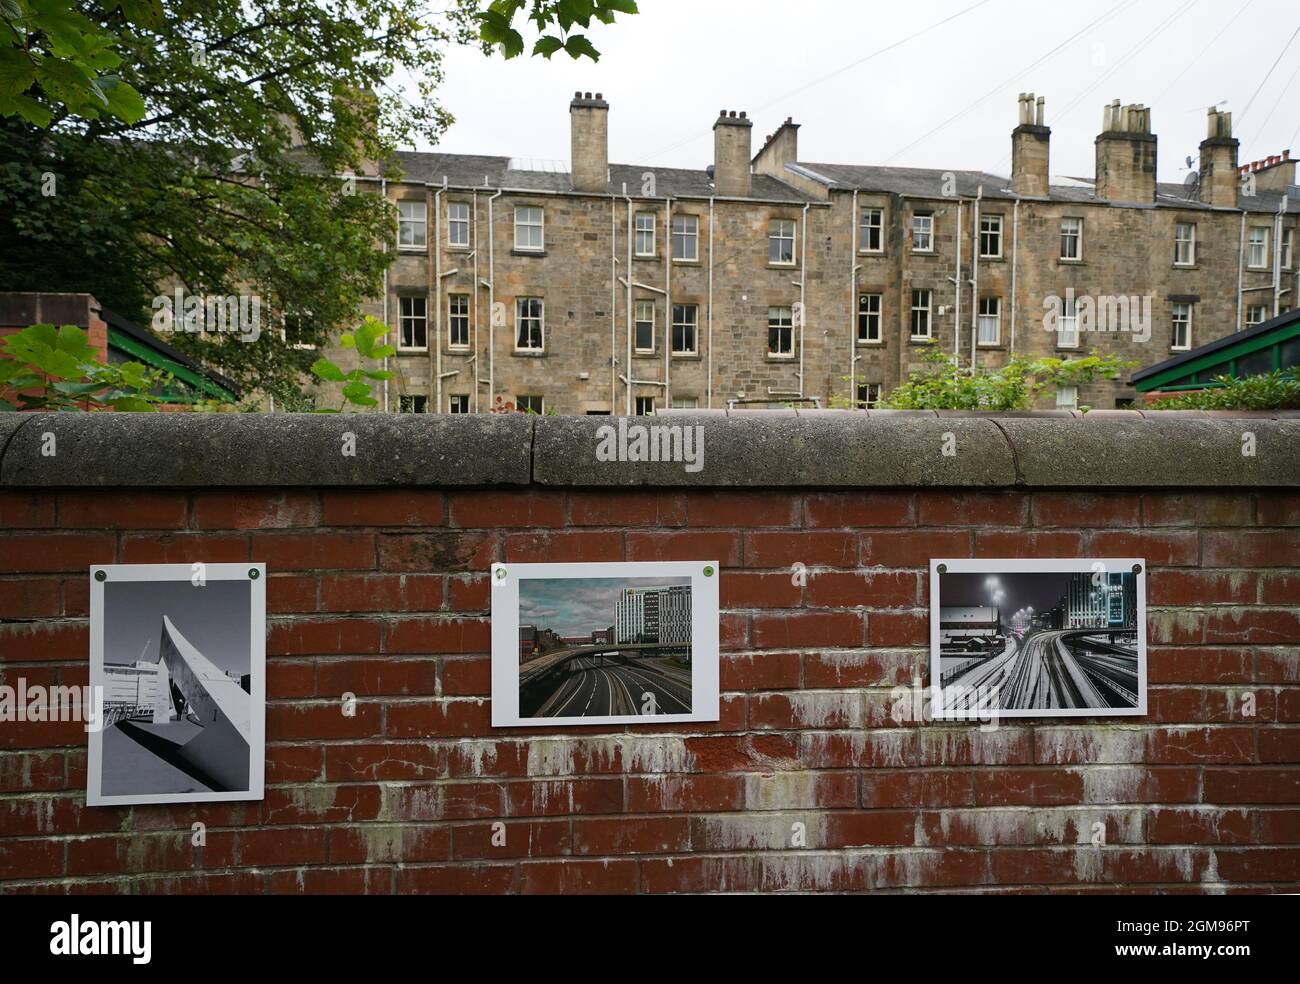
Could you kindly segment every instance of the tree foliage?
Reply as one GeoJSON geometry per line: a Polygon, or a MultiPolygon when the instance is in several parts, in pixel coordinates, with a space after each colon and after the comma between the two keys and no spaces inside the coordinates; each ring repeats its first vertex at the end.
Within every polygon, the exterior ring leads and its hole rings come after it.
{"type": "Polygon", "coordinates": [[[531,24],[538,34],[530,53],[549,58],[562,50],[575,60],[584,57],[598,62],[600,54],[586,34],[578,33],[575,28],[589,29],[593,21],[611,25],[619,13],[629,15],[638,13],[635,0],[492,0],[486,8],[474,14],[480,38],[486,50],[499,49],[507,60],[521,55],[527,46],[523,34],[514,25],[520,19],[531,24]]]}
{"type": "Polygon", "coordinates": [[[0,346],[0,410],[83,410],[151,411],[164,398],[157,395],[172,379],[169,373],[130,361],[105,365],[100,362],[83,329],[70,325],[36,324],[6,336],[0,346]]]}
{"type": "Polygon", "coordinates": [[[1063,386],[1075,386],[1101,378],[1112,379],[1137,363],[1121,361],[1111,356],[1070,359],[1044,358],[1035,360],[1013,357],[1004,366],[973,371],[968,367],[959,366],[935,346],[930,348],[925,354],[926,368],[910,373],[908,380],[891,391],[881,402],[881,407],[893,409],[942,409],[998,411],[1030,409],[1044,392],[1063,386]]]}

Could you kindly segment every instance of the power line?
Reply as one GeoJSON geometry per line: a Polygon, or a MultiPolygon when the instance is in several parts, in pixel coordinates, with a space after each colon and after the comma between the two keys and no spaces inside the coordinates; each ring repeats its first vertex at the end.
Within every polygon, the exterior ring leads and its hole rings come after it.
{"type": "Polygon", "coordinates": [[[1274,113],[1283,100],[1298,75],[1300,75],[1300,64],[1296,69],[1283,87],[1277,99],[1271,108],[1263,123],[1252,139],[1252,143],[1257,143],[1263,135],[1274,113]]]}
{"type": "MultiPolygon", "coordinates": [[[[926,34],[993,1],[991,0],[981,0],[926,27],[827,74],[795,88],[761,105],[754,110],[755,114],[790,97],[838,76],[926,34]]],[[[696,134],[647,155],[638,155],[642,161],[652,160],[697,140],[702,135],[696,134]]]]}
{"type": "Polygon", "coordinates": [[[1151,106],[1160,103],[1163,98],[1186,73],[1213,47],[1232,25],[1253,4],[1254,0],[1246,0],[1242,7],[1236,12],[1214,37],[1168,84],[1151,102],[1151,106]]]}
{"type": "Polygon", "coordinates": [[[1135,0],[1122,0],[1108,11],[1092,21],[1027,66],[1021,69],[949,118],[906,145],[880,163],[886,165],[957,120],[962,118],[980,105],[999,93],[1007,86],[1076,40],[1089,30],[1098,25],[1116,13],[1123,7],[1131,4],[1135,0]]]}
{"type": "Polygon", "coordinates": [[[1290,46],[1300,32],[1300,27],[1297,27],[1279,54],[1240,114],[1237,115],[1237,123],[1241,121],[1248,112],[1256,98],[1290,46]]]}

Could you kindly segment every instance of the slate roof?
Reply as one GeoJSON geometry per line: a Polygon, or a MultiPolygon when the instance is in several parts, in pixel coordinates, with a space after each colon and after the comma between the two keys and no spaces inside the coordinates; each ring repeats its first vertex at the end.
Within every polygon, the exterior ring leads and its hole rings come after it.
{"type": "MultiPolygon", "coordinates": [[[[445,175],[449,186],[481,187],[558,192],[570,191],[570,174],[565,171],[526,170],[512,167],[512,158],[487,155],[468,155],[401,151],[395,154],[406,180],[441,184],[445,175]]],[[[651,167],[646,165],[610,164],[610,181],[605,194],[622,195],[625,183],[629,193],[639,195],[646,172],[654,173],[656,197],[707,198],[714,194],[712,180],[706,170],[651,167]]],[[[803,204],[820,200],[770,176],[755,174],[752,178],[751,199],[803,204]]]]}
{"type": "MultiPolygon", "coordinates": [[[[834,189],[882,192],[906,196],[939,198],[946,174],[953,174],[956,194],[962,197],[974,197],[981,188],[984,199],[1014,200],[1009,176],[980,171],[971,171],[798,162],[789,166],[796,173],[834,189]]],[[[1093,178],[1061,176],[1049,187],[1049,199],[1055,201],[1085,203],[1106,203],[1095,196],[1093,178]]],[[[1182,183],[1159,182],[1155,206],[1185,209],[1209,209],[1213,207],[1190,196],[1182,183]]],[[[1255,197],[1241,197],[1241,208],[1248,212],[1277,212],[1283,196],[1277,193],[1259,192],[1255,197]]],[[[1288,213],[1300,213],[1300,194],[1288,199],[1288,213]]]]}

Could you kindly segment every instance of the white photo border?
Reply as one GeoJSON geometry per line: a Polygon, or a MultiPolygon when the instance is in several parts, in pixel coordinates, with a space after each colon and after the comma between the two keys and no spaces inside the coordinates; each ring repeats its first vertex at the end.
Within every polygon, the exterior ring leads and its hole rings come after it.
{"type": "MultiPolygon", "coordinates": [[[[266,679],[265,668],[266,612],[265,598],[266,568],[264,563],[202,563],[204,581],[244,581],[250,585],[250,733],[249,790],[232,791],[107,795],[102,794],[102,726],[89,731],[86,806],[113,806],[263,800],[265,784],[265,729],[266,679]]],[[[99,688],[105,685],[104,662],[104,587],[108,582],[193,580],[198,564],[175,563],[171,564],[140,564],[94,565],[90,567],[90,685],[92,694],[104,693],[99,688]],[[100,571],[105,575],[103,581],[95,577],[100,571]]]]}
{"type": "Polygon", "coordinates": [[[1136,706],[1131,708],[1062,708],[1058,709],[990,708],[999,718],[1016,718],[1146,716],[1148,704],[1146,606],[1146,586],[1147,564],[1144,558],[1090,557],[1086,558],[978,559],[930,559],[930,705],[932,719],[972,721],[972,710],[960,708],[949,709],[934,696],[942,693],[941,689],[940,638],[940,565],[945,565],[945,574],[980,573],[1034,573],[1093,572],[1100,562],[1108,573],[1136,573],[1136,616],[1138,667],[1138,697],[1136,706]]]}
{"type": "Polygon", "coordinates": [[[491,674],[492,678],[491,717],[492,727],[519,727],[663,725],[687,722],[716,722],[720,719],[719,676],[719,584],[722,567],[714,560],[676,562],[534,563],[496,563],[491,568],[491,674]],[[690,577],[692,593],[692,712],[685,714],[526,718],[519,714],[519,592],[520,580],[610,578],[620,579],[690,577]]]}

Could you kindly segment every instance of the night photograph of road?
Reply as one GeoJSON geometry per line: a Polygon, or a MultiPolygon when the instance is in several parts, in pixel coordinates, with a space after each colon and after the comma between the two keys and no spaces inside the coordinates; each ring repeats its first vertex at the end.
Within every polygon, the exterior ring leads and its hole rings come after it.
{"type": "Polygon", "coordinates": [[[939,666],[944,708],[950,711],[986,709],[1041,711],[1137,708],[1140,695],[1136,576],[1132,571],[1098,571],[945,573],[939,576],[939,666]]]}
{"type": "Polygon", "coordinates": [[[519,595],[519,715],[538,718],[605,717],[635,717],[692,713],[692,623],[690,578],[603,578],[535,579],[521,581],[519,595]]]}

